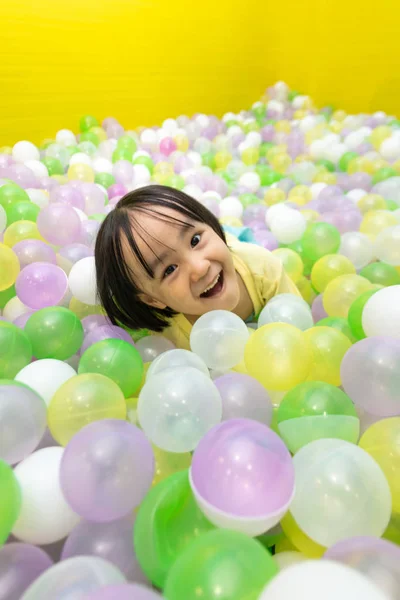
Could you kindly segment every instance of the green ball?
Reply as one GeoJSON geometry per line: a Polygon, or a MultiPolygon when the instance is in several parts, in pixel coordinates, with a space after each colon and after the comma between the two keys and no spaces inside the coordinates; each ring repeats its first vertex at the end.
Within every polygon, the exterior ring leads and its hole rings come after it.
{"type": "Polygon", "coordinates": [[[337,228],[330,224],[322,222],[317,222],[308,226],[303,236],[302,240],[304,255],[310,260],[315,261],[328,254],[335,254],[338,250],[340,246],[341,237],[337,228]]]}
{"type": "Polygon", "coordinates": [[[107,189],[116,182],[115,177],[111,174],[107,173],[103,172],[105,173],[97,173],[95,176],[95,183],[97,183],[101,185],[107,189]]]}
{"type": "Polygon", "coordinates": [[[133,160],[133,164],[141,164],[147,167],[150,173],[152,174],[153,172],[154,167],[154,163],[152,159],[148,156],[138,156],[133,160]]]}
{"type": "Polygon", "coordinates": [[[310,381],[299,384],[285,394],[278,408],[278,426],[280,434],[290,451],[294,453],[307,444],[318,439],[329,438],[342,439],[356,444],[359,436],[359,419],[352,400],[340,389],[330,384],[317,381],[310,381]]]}
{"type": "MultiPolygon", "coordinates": [[[[310,275],[315,261],[312,260],[305,255],[304,250],[302,239],[300,239],[287,245],[286,247],[294,251],[299,255],[303,262],[304,266],[303,275],[308,276],[310,275]]],[[[320,292],[316,292],[317,294],[320,292]]]]}
{"type": "Polygon", "coordinates": [[[130,152],[131,156],[136,152],[137,148],[137,144],[136,142],[131,136],[127,135],[123,135],[118,139],[117,144],[117,148],[120,149],[124,149],[130,152]]]}
{"type": "Polygon", "coordinates": [[[179,556],[170,569],[163,594],[167,600],[197,600],[201,598],[209,600],[257,600],[266,584],[278,573],[278,567],[273,558],[260,542],[242,533],[223,529],[217,529],[201,535],[186,548],[179,556]]]}
{"type": "Polygon", "coordinates": [[[17,221],[24,220],[35,222],[40,211],[40,207],[32,202],[30,201],[23,201],[12,204],[6,211],[7,219],[7,226],[8,226],[17,221]]]}
{"type": "Polygon", "coordinates": [[[78,374],[91,373],[95,373],[103,375],[114,381],[120,388],[126,398],[135,394],[138,390],[141,384],[143,376],[143,362],[139,353],[135,347],[124,340],[111,338],[93,344],[84,352],[80,360],[78,370],[78,374]]]}
{"type": "Polygon", "coordinates": [[[30,198],[23,188],[13,183],[9,183],[0,187],[0,205],[6,210],[13,204],[18,202],[25,201],[30,202],[30,198]]]}
{"type": "Polygon", "coordinates": [[[242,204],[243,207],[246,208],[251,205],[253,204],[257,204],[261,201],[260,200],[255,194],[249,193],[244,193],[239,196],[239,199],[242,204]]]}
{"type": "Polygon", "coordinates": [[[367,279],[372,283],[384,286],[400,285],[400,275],[394,266],[383,262],[373,262],[366,266],[361,270],[359,274],[367,279]]]}
{"type": "Polygon", "coordinates": [[[107,216],[103,213],[96,213],[98,214],[93,214],[88,217],[89,220],[95,220],[101,223],[103,222],[106,217],[107,216]]]}
{"type": "Polygon", "coordinates": [[[214,171],[216,168],[215,156],[213,152],[207,152],[202,155],[202,163],[204,166],[208,166],[210,168],[214,171]]]}
{"type": "Polygon", "coordinates": [[[1,459],[0,461],[0,546],[2,546],[6,541],[19,515],[21,507],[21,491],[17,480],[11,467],[1,459]]]}
{"type": "Polygon", "coordinates": [[[181,190],[185,187],[185,180],[179,175],[174,174],[167,179],[166,184],[168,186],[176,189],[181,190]]]}
{"type": "Polygon", "coordinates": [[[251,112],[255,117],[258,121],[260,119],[264,119],[266,114],[266,106],[263,104],[259,104],[254,108],[253,108],[251,112]]]}
{"type": "Polygon", "coordinates": [[[288,100],[289,102],[293,101],[293,99],[300,95],[300,92],[299,92],[295,90],[290,90],[288,94],[288,100]]]}
{"type": "MultiPolygon", "coordinates": [[[[271,142],[262,142],[259,149],[260,155],[260,157],[265,157],[266,154],[269,149],[275,146],[275,144],[271,142]]],[[[266,165],[261,165],[268,168],[269,171],[270,169],[271,168],[266,165]]]]}
{"type": "Polygon", "coordinates": [[[372,184],[376,184],[389,178],[398,176],[398,174],[396,170],[390,167],[383,167],[374,173],[372,177],[372,184]]]}
{"type": "Polygon", "coordinates": [[[237,125],[241,127],[241,123],[240,123],[236,120],[233,119],[231,120],[226,121],[225,125],[227,130],[231,127],[233,126],[237,126],[237,125]]]}
{"type": "Polygon", "coordinates": [[[314,326],[320,326],[331,327],[339,331],[345,335],[352,343],[356,343],[357,339],[352,332],[351,328],[349,324],[348,320],[342,317],[326,317],[317,322],[314,326]]]}
{"type": "Polygon", "coordinates": [[[385,200],[387,207],[387,209],[391,211],[394,211],[400,208],[400,205],[395,202],[395,201],[388,199],[385,200]]]}
{"type": "Polygon", "coordinates": [[[352,159],[360,157],[359,156],[356,152],[350,151],[345,153],[341,156],[341,157],[338,163],[339,169],[343,172],[347,172],[348,166],[352,159]]]}
{"type": "Polygon", "coordinates": [[[150,581],[158,587],[163,588],[169,572],[178,555],[184,552],[192,540],[214,528],[205,517],[198,507],[191,490],[188,478],[188,471],[184,470],[169,476],[150,490],[141,504],[136,518],[134,530],[134,544],[136,556],[142,569],[150,581]]]}
{"type": "Polygon", "coordinates": [[[100,142],[100,140],[98,136],[94,133],[90,131],[84,131],[80,136],[80,143],[83,142],[88,142],[92,143],[95,147],[99,146],[100,142]]]}
{"type": "Polygon", "coordinates": [[[388,124],[388,125],[396,128],[400,128],[400,120],[398,119],[392,119],[388,124]]]}
{"type": "Polygon", "coordinates": [[[2,310],[5,306],[9,300],[16,296],[16,294],[15,285],[13,285],[8,288],[2,291],[0,291],[0,309],[2,310]]]}
{"type": "Polygon", "coordinates": [[[260,127],[259,123],[256,121],[252,121],[243,125],[243,129],[244,133],[249,133],[253,131],[259,131],[260,127]]]}
{"type": "Polygon", "coordinates": [[[330,161],[326,159],[320,159],[316,161],[316,164],[324,167],[330,172],[334,172],[335,170],[335,164],[330,161]]]}
{"type": "Polygon", "coordinates": [[[28,320],[25,326],[25,331],[32,345],[33,355],[38,359],[51,358],[61,360],[66,360],[76,353],[79,349],[82,343],[84,335],[83,327],[78,317],[69,309],[62,307],[48,307],[36,311],[28,320]]]}
{"type": "Polygon", "coordinates": [[[123,148],[119,148],[117,147],[114,151],[112,155],[112,162],[114,163],[121,160],[125,160],[129,162],[132,162],[132,154],[133,154],[129,149],[123,148]]]}
{"type": "Polygon", "coordinates": [[[362,315],[364,308],[370,297],[380,290],[374,289],[372,290],[368,290],[362,293],[351,305],[348,314],[348,322],[352,332],[356,340],[360,340],[366,337],[362,324],[362,315]]]}
{"type": "Polygon", "coordinates": [[[71,156],[80,152],[82,152],[81,151],[78,146],[74,146],[70,145],[72,146],[67,146],[66,149],[69,152],[70,156],[71,156]]]}
{"type": "Polygon", "coordinates": [[[80,130],[81,132],[85,132],[94,127],[99,125],[98,121],[95,116],[90,115],[86,115],[81,117],[80,122],[80,130]]]}
{"type": "Polygon", "coordinates": [[[270,171],[265,171],[262,176],[262,185],[265,186],[269,186],[279,181],[284,177],[280,174],[276,172],[271,169],[268,170],[270,171]]]}
{"type": "Polygon", "coordinates": [[[0,379],[13,379],[17,373],[31,361],[32,357],[32,345],[26,333],[14,325],[6,321],[0,321],[0,379]]]}
{"type": "Polygon", "coordinates": [[[55,175],[63,175],[64,171],[63,167],[61,163],[58,159],[49,157],[42,158],[42,162],[46,167],[50,176],[55,175]]]}

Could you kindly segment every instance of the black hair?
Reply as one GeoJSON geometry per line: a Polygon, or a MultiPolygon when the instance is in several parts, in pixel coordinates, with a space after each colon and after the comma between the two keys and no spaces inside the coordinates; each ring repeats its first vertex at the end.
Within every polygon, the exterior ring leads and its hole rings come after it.
{"type": "MultiPolygon", "coordinates": [[[[150,185],[128,193],[120,199],[115,208],[105,218],[98,232],[95,247],[95,258],[98,296],[111,322],[116,325],[123,325],[134,330],[146,328],[159,333],[168,325],[168,321],[175,313],[171,308],[159,309],[149,306],[140,300],[139,295],[142,290],[134,280],[132,272],[125,260],[123,249],[124,239],[144,270],[150,277],[154,277],[153,271],[141,252],[134,236],[133,230],[153,253],[157,256],[143,234],[144,230],[135,217],[135,213],[150,214],[161,220],[187,228],[194,227],[187,219],[206,224],[226,243],[225,235],[216,217],[203,205],[182,191],[159,185],[150,185]],[[156,207],[172,209],[184,217],[180,219],[153,209],[156,207]]],[[[167,240],[160,242],[167,246],[167,240]]]]}

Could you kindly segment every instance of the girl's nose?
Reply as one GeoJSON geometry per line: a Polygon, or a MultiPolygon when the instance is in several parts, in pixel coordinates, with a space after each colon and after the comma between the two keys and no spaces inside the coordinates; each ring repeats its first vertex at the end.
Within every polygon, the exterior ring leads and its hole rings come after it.
{"type": "Polygon", "coordinates": [[[197,258],[193,257],[190,262],[190,277],[191,281],[195,283],[197,282],[207,275],[210,267],[210,262],[206,259],[198,256],[197,258]]]}

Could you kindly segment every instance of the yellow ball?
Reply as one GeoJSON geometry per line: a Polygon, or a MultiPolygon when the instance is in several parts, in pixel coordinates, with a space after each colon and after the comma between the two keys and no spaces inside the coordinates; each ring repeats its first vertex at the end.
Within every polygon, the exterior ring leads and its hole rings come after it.
{"type": "Polygon", "coordinates": [[[332,280],[327,286],[323,295],[323,305],[325,310],[329,316],[334,316],[347,318],[349,309],[351,305],[362,293],[371,289],[371,283],[364,277],[357,275],[342,275],[332,280]]]}
{"type": "Polygon", "coordinates": [[[392,128],[388,126],[379,126],[375,128],[372,132],[370,136],[370,141],[373,146],[378,151],[380,147],[384,140],[392,136],[392,128]]]}
{"type": "Polygon", "coordinates": [[[58,443],[65,446],[75,434],[88,424],[103,419],[113,419],[126,420],[126,407],[124,395],[116,383],[103,375],[90,373],[75,376],[68,380],[57,390],[48,407],[48,424],[51,434],[58,443]]]}
{"type": "Polygon", "coordinates": [[[99,305],[88,305],[82,302],[76,298],[72,297],[69,304],[69,309],[77,315],[81,319],[87,316],[95,314],[104,314],[103,308],[99,305]]]}
{"type": "Polygon", "coordinates": [[[274,157],[281,154],[285,154],[287,149],[287,148],[286,144],[279,144],[268,149],[266,153],[266,158],[270,163],[274,157]]]}
{"type": "Polygon", "coordinates": [[[396,161],[392,164],[392,168],[395,170],[400,174],[400,159],[396,161]]]}
{"type": "Polygon", "coordinates": [[[214,157],[217,169],[225,169],[232,160],[232,154],[229,152],[225,150],[220,150],[222,151],[217,152],[214,157]]]}
{"type": "Polygon", "coordinates": [[[304,265],[302,260],[298,253],[288,248],[279,248],[271,252],[280,259],[283,264],[284,268],[286,272],[295,284],[303,275],[304,265]]]}
{"type": "Polygon", "coordinates": [[[371,194],[366,194],[358,201],[357,206],[361,213],[365,215],[368,211],[375,210],[387,210],[387,205],[385,199],[381,196],[377,194],[369,193],[371,194]]]}
{"type": "Polygon", "coordinates": [[[369,236],[373,241],[378,234],[387,228],[393,226],[398,225],[398,221],[395,215],[391,211],[385,210],[377,210],[373,211],[369,211],[364,217],[361,223],[360,228],[360,232],[365,234],[369,236]]]}
{"type": "Polygon", "coordinates": [[[280,523],[285,534],[294,547],[304,554],[308,558],[316,559],[322,557],[326,550],[326,548],[316,543],[303,532],[297,524],[290,512],[287,512],[280,523]]]}
{"type": "Polygon", "coordinates": [[[290,121],[286,120],[280,120],[282,121],[277,121],[274,126],[275,130],[278,132],[289,134],[291,131],[291,125],[290,121]]]}
{"type": "Polygon", "coordinates": [[[90,127],[89,131],[97,136],[100,142],[103,141],[107,140],[107,134],[103,128],[99,126],[95,126],[91,128],[90,127]]]}
{"type": "Polygon", "coordinates": [[[307,223],[313,223],[319,220],[320,216],[318,212],[314,210],[310,209],[304,209],[299,211],[302,213],[305,218],[307,223]]]}
{"type": "Polygon", "coordinates": [[[344,120],[346,118],[347,114],[344,110],[337,110],[333,112],[332,119],[340,122],[344,120]]]}
{"type": "Polygon", "coordinates": [[[291,325],[283,323],[273,323],[260,327],[250,338],[245,349],[245,364],[250,375],[254,377],[265,387],[272,390],[288,390],[306,380],[311,368],[312,353],[303,332],[291,325]]]}
{"type": "Polygon", "coordinates": [[[306,117],[307,115],[307,111],[303,109],[299,109],[295,111],[293,117],[294,115],[294,119],[296,119],[300,120],[306,117]]]}
{"type": "Polygon", "coordinates": [[[300,293],[305,301],[311,306],[313,302],[317,295],[314,290],[312,285],[309,279],[303,276],[297,281],[296,280],[296,285],[300,293]]]}
{"type": "Polygon", "coordinates": [[[296,185],[289,191],[288,198],[289,200],[298,204],[302,205],[306,204],[311,201],[312,197],[311,191],[309,187],[305,185],[296,185]]]}
{"type": "Polygon", "coordinates": [[[310,162],[313,160],[311,156],[306,154],[301,154],[297,156],[294,161],[295,163],[310,162]]]}
{"type": "Polygon", "coordinates": [[[376,173],[378,170],[389,167],[390,166],[388,162],[381,158],[377,158],[371,161],[372,163],[373,172],[376,173]]]}
{"type": "Polygon", "coordinates": [[[339,134],[342,130],[344,127],[344,126],[343,122],[334,121],[329,124],[329,129],[334,133],[339,134]]]}
{"type": "Polygon", "coordinates": [[[281,174],[285,173],[292,163],[292,159],[289,155],[285,153],[275,155],[270,162],[273,169],[277,172],[281,174]]]}
{"type": "Polygon", "coordinates": [[[59,175],[55,174],[57,175],[53,175],[50,177],[62,185],[68,183],[68,178],[64,175],[59,175]]]}
{"type": "Polygon", "coordinates": [[[311,280],[312,284],[317,291],[323,292],[329,283],[338,276],[344,275],[355,274],[356,270],[352,262],[345,256],[337,254],[328,254],[316,261],[312,268],[311,275],[311,280]]]}
{"type": "Polygon", "coordinates": [[[17,221],[9,226],[4,232],[3,243],[7,246],[12,247],[18,242],[27,239],[38,239],[44,241],[38,230],[36,223],[31,221],[23,220],[21,221],[17,221]]]}
{"type": "Polygon", "coordinates": [[[371,160],[363,156],[359,156],[349,161],[347,171],[350,175],[359,172],[364,172],[368,173],[372,175],[374,172],[374,168],[371,160]]]}
{"type": "Polygon", "coordinates": [[[314,141],[321,138],[324,134],[326,130],[326,124],[322,123],[321,123],[307,131],[305,135],[305,139],[306,143],[308,146],[314,141]]]}
{"type": "Polygon", "coordinates": [[[181,134],[177,134],[174,138],[177,148],[177,150],[183,152],[187,152],[187,151],[189,147],[189,141],[186,135],[181,134]]]}
{"type": "Polygon", "coordinates": [[[382,469],[385,475],[390,487],[392,498],[392,509],[394,513],[400,513],[400,417],[395,417],[378,421],[369,427],[362,436],[359,442],[359,446],[372,456],[382,469]]]}
{"type": "Polygon", "coordinates": [[[0,292],[7,289],[14,284],[20,271],[20,264],[17,256],[11,248],[4,244],[0,243],[0,292]]]}
{"type": "Polygon", "coordinates": [[[258,148],[252,147],[244,149],[241,155],[241,158],[244,164],[249,165],[253,165],[257,163],[260,157],[260,156],[258,148]]]}
{"type": "Polygon", "coordinates": [[[155,474],[153,479],[152,486],[156,485],[171,475],[178,472],[189,468],[191,464],[191,455],[189,452],[180,454],[167,452],[157,447],[153,446],[153,450],[155,461],[155,474]]]}
{"type": "Polygon", "coordinates": [[[236,217],[230,216],[220,217],[219,221],[221,225],[233,227],[241,227],[244,225],[243,224],[242,220],[236,217]]]}
{"type": "Polygon", "coordinates": [[[323,171],[325,172],[317,172],[313,178],[313,182],[316,183],[325,183],[328,185],[335,185],[337,181],[337,177],[335,173],[332,173],[328,171],[323,171]]]}
{"type": "Polygon", "coordinates": [[[348,337],[341,332],[331,327],[319,326],[306,330],[304,334],[311,347],[313,356],[311,369],[308,378],[309,381],[322,381],[338,387],[341,383],[340,368],[344,356],[352,345],[348,337]]]}
{"type": "Polygon", "coordinates": [[[278,188],[269,188],[265,193],[264,198],[264,202],[269,206],[280,203],[285,201],[286,198],[285,193],[282,189],[278,188]]]}
{"type": "Polygon", "coordinates": [[[77,163],[70,166],[68,170],[67,175],[69,180],[76,180],[93,183],[95,178],[95,175],[93,170],[89,165],[81,163],[77,163]]]}
{"type": "Polygon", "coordinates": [[[157,183],[161,184],[165,184],[170,177],[174,174],[173,165],[165,161],[161,161],[154,166],[153,178],[157,183]]]}

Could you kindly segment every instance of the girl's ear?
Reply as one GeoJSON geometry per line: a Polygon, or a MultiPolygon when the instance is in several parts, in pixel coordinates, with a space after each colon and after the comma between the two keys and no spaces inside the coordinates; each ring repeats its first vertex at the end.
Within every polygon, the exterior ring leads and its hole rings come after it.
{"type": "Polygon", "coordinates": [[[162,310],[168,307],[167,306],[167,305],[155,299],[151,296],[145,293],[140,293],[139,295],[139,299],[144,303],[149,306],[162,310]]]}

